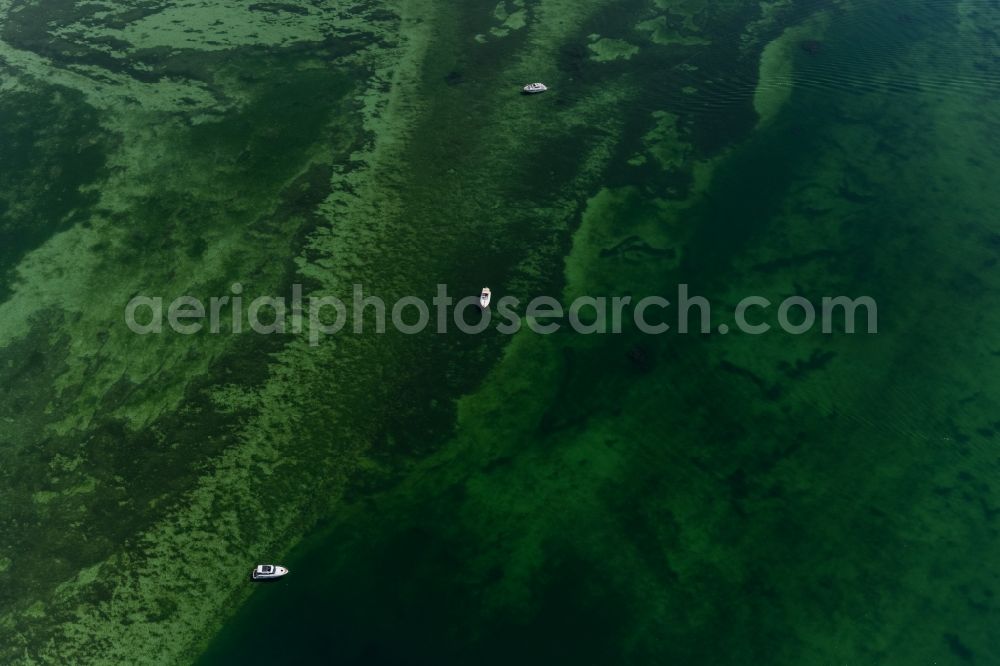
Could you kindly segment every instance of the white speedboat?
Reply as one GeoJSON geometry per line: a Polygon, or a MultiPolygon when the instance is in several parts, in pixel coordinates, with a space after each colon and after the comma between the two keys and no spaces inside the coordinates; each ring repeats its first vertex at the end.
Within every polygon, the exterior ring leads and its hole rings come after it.
{"type": "Polygon", "coordinates": [[[535,94],[547,91],[548,90],[547,86],[540,82],[536,82],[525,85],[522,89],[524,93],[529,94],[535,94]]]}
{"type": "Polygon", "coordinates": [[[480,302],[481,308],[485,310],[489,307],[491,300],[491,291],[488,287],[484,287],[481,293],[480,302]]]}
{"type": "Polygon", "coordinates": [[[280,578],[289,573],[287,568],[275,565],[267,564],[259,565],[252,571],[252,580],[272,580],[280,578]]]}

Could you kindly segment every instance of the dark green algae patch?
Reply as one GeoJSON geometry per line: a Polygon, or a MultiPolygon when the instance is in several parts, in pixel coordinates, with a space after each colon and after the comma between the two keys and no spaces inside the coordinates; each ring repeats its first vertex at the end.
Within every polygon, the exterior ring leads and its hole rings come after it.
{"type": "Polygon", "coordinates": [[[51,235],[76,224],[86,223],[86,211],[96,200],[95,194],[83,190],[101,179],[111,137],[101,129],[95,110],[87,106],[78,92],[37,82],[28,90],[8,92],[0,96],[0,143],[3,147],[3,171],[0,177],[0,283],[0,300],[9,295],[12,268],[28,252],[42,243],[51,235]]]}

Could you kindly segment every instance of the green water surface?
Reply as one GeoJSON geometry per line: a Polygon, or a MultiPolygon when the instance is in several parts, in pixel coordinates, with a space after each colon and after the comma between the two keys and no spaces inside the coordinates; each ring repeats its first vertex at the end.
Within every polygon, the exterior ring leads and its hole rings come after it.
{"type": "Polygon", "coordinates": [[[1000,139],[1000,10],[985,0],[871,1],[530,0],[333,3],[103,3],[0,0],[0,518],[0,663],[133,664],[1000,664],[1000,531],[996,320],[1000,139]],[[489,285],[498,296],[675,296],[680,283],[712,302],[711,333],[644,335],[628,322],[621,334],[341,334],[314,346],[296,333],[135,336],[121,318],[133,295],[227,295],[237,281],[246,294],[348,294],[356,282],[387,300],[412,293],[429,299],[442,282],[458,297],[489,285]],[[742,334],[732,325],[735,303],[747,297],[871,296],[878,304],[878,330],[742,334]],[[293,572],[279,583],[253,585],[246,573],[263,561],[281,562],[293,572]],[[536,79],[551,85],[545,96],[519,96],[518,87],[536,79]]]}

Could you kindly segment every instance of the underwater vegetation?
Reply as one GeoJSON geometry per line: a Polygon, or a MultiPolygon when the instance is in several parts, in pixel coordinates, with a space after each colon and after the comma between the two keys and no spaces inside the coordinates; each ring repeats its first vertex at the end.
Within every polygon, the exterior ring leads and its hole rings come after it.
{"type": "Polygon", "coordinates": [[[997,208],[999,11],[985,0],[880,3],[867,1],[543,0],[455,3],[420,0],[288,3],[0,0],[0,663],[707,663],[1000,663],[993,621],[999,608],[996,391],[997,208]],[[312,346],[303,334],[134,335],[122,315],[133,296],[226,296],[238,282],[244,295],[349,295],[355,283],[384,298],[431,297],[440,282],[456,293],[559,297],[672,294],[681,282],[719,304],[711,324],[744,296],[872,296],[879,304],[879,334],[643,334],[630,326],[620,335],[341,334],[312,346]],[[251,565],[286,563],[293,573],[266,588],[247,582],[251,565]],[[519,95],[530,80],[550,86],[544,95],[519,95]]]}

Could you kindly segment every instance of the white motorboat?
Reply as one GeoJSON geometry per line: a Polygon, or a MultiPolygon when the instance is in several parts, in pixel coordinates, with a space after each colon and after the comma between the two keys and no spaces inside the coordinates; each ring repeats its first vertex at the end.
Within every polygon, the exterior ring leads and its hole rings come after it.
{"type": "Polygon", "coordinates": [[[535,94],[544,92],[548,90],[547,86],[545,84],[538,82],[530,83],[526,85],[522,88],[523,92],[527,94],[535,94]]]}
{"type": "Polygon", "coordinates": [[[289,573],[288,569],[282,566],[267,564],[263,564],[257,566],[252,572],[251,576],[253,580],[272,580],[280,578],[289,573]]]}
{"type": "Polygon", "coordinates": [[[480,302],[481,308],[485,310],[489,307],[491,300],[491,291],[488,287],[484,287],[481,293],[480,302]]]}

